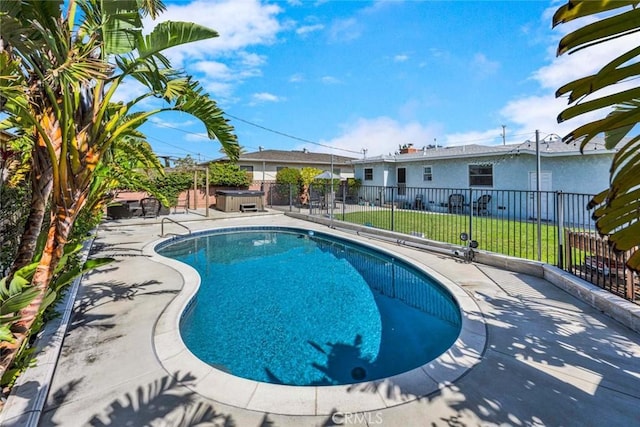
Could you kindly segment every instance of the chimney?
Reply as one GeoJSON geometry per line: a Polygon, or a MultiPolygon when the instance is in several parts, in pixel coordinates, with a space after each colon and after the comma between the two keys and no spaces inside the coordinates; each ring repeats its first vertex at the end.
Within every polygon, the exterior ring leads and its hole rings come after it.
{"type": "Polygon", "coordinates": [[[401,145],[399,153],[402,154],[407,154],[418,153],[419,150],[415,148],[414,148],[412,143],[401,145]]]}
{"type": "Polygon", "coordinates": [[[259,152],[262,152],[264,148],[261,146],[257,147],[259,148],[259,152]]]}

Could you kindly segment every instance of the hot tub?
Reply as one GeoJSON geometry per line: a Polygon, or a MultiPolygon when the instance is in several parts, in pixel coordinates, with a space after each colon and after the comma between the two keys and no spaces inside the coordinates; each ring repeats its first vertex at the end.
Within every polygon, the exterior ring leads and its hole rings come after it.
{"type": "Polygon", "coordinates": [[[216,209],[225,212],[255,212],[264,210],[264,205],[263,201],[265,192],[256,190],[218,190],[216,193],[216,209]]]}

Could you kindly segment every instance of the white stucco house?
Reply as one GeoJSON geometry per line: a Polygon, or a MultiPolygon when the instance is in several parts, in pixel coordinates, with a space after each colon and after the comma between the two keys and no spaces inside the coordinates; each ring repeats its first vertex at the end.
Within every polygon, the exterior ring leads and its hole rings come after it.
{"type": "MultiPolygon", "coordinates": [[[[507,209],[506,190],[525,191],[535,191],[537,187],[537,159],[535,142],[493,146],[473,145],[416,149],[410,145],[404,147],[396,154],[354,160],[355,178],[362,179],[363,190],[382,187],[396,187],[394,198],[399,201],[406,196],[410,202],[422,192],[426,197],[439,200],[424,200],[441,206],[448,202],[445,195],[437,196],[437,189],[459,189],[458,193],[466,194],[466,207],[482,193],[492,194],[492,209],[507,209]],[[504,198],[505,202],[497,202],[498,197],[504,198]]],[[[539,146],[540,160],[540,190],[546,192],[596,194],[609,186],[609,170],[615,151],[605,149],[603,138],[588,144],[581,154],[579,145],[566,144],[561,141],[541,142],[539,146]]],[[[554,207],[545,193],[542,208],[543,216],[548,217],[554,207]]],[[[364,195],[378,200],[384,196],[388,202],[389,193],[378,190],[379,196],[364,195]]],[[[528,216],[535,216],[535,212],[529,212],[528,216]]]]}
{"type": "MultiPolygon", "coordinates": [[[[472,145],[423,149],[405,148],[395,155],[386,155],[353,161],[355,177],[361,179],[363,185],[376,186],[418,187],[429,188],[473,188],[497,190],[536,190],[536,172],[537,168],[535,142],[528,143],[493,146],[472,145]]],[[[540,143],[540,152],[541,190],[594,194],[608,187],[609,170],[615,150],[606,150],[602,139],[590,142],[582,154],[578,145],[568,145],[560,141],[540,143]]]]}

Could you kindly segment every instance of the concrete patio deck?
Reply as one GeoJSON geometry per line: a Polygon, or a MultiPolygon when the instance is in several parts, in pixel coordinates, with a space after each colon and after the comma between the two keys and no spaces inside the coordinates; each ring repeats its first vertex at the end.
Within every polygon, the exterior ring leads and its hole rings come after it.
{"type": "MultiPolygon", "coordinates": [[[[486,323],[486,345],[478,363],[452,383],[442,381],[435,392],[421,397],[411,396],[411,389],[400,385],[353,391],[409,401],[389,407],[355,414],[349,413],[348,392],[343,408],[338,404],[329,415],[282,415],[292,409],[266,412],[243,409],[210,399],[194,391],[203,378],[192,366],[181,366],[167,372],[155,351],[154,334],[160,317],[183,287],[183,276],[174,269],[154,261],[143,252],[143,248],[160,237],[160,223],[154,220],[122,220],[104,222],[94,243],[92,256],[113,256],[116,262],[86,275],[82,282],[39,426],[185,426],[208,422],[212,425],[259,426],[325,426],[329,425],[438,426],[542,425],[563,426],[640,425],[640,335],[541,278],[475,263],[467,264],[459,259],[359,237],[379,247],[396,252],[458,284],[475,302],[486,323]]],[[[260,215],[246,214],[230,215],[214,211],[208,220],[200,214],[170,215],[172,219],[183,221],[193,230],[231,226],[272,225],[307,228],[355,238],[353,234],[271,212],[260,215]]],[[[166,232],[183,232],[179,226],[166,222],[166,232]]]]}

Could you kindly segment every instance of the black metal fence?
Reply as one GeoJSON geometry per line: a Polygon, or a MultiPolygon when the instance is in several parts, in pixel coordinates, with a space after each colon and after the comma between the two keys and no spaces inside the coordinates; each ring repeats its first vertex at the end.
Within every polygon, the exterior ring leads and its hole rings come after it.
{"type": "Polygon", "coordinates": [[[635,300],[639,278],[624,266],[629,253],[613,253],[606,240],[597,235],[591,213],[586,207],[593,195],[559,192],[454,188],[393,187],[370,186],[350,187],[337,184],[333,189],[328,185],[312,186],[306,191],[295,186],[272,184],[266,188],[266,203],[273,208],[319,215],[332,215],[335,219],[407,234],[441,242],[464,244],[460,239],[461,232],[478,242],[479,249],[526,259],[536,260],[555,265],[629,300],[635,300]]]}

